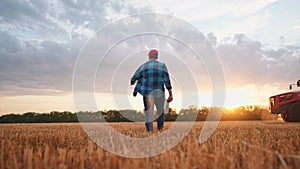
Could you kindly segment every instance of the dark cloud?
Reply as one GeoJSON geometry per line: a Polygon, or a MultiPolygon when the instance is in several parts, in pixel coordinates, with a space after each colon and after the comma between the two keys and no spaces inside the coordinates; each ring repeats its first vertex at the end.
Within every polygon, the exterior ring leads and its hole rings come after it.
{"type": "Polygon", "coordinates": [[[96,32],[100,28],[108,22],[107,17],[110,14],[106,12],[108,7],[117,13],[121,10],[126,13],[134,12],[137,9],[128,5],[124,6],[125,2],[100,0],[76,1],[62,0],[64,1],[47,1],[31,0],[27,1],[17,0],[15,1],[6,0],[1,1],[0,14],[0,95],[44,94],[49,94],[49,91],[55,91],[68,92],[72,90],[72,78],[75,62],[80,50],[92,32],[96,32]]]}
{"type": "Polygon", "coordinates": [[[217,43],[217,37],[213,34],[215,33],[210,32],[212,33],[209,33],[206,35],[211,44],[215,46],[217,43]]]}
{"type": "Polygon", "coordinates": [[[106,19],[105,16],[107,15],[105,10],[109,1],[103,0],[95,0],[83,1],[79,1],[73,2],[75,1],[63,0],[62,3],[63,11],[59,13],[58,19],[61,21],[68,21],[75,26],[84,25],[91,29],[96,30],[108,21],[106,19]],[[89,22],[88,24],[85,22],[89,22]]]}
{"type": "MultiPolygon", "coordinates": [[[[107,23],[106,14],[107,16],[106,9],[109,1],[100,1],[96,0],[82,1],[74,2],[76,1],[39,1],[35,0],[25,1],[20,0],[14,1],[5,0],[1,1],[0,12],[1,19],[0,20],[1,29],[7,30],[23,39],[29,40],[30,38],[41,40],[52,40],[67,41],[71,38],[82,38],[82,29],[87,29],[92,32],[97,30],[102,26],[107,23]]],[[[89,37],[83,37],[85,39],[89,37]]]]}
{"type": "MultiPolygon", "coordinates": [[[[80,1],[55,1],[51,2],[38,0],[20,1],[2,0],[0,9],[0,95],[48,94],[52,91],[70,92],[72,88],[72,77],[75,63],[80,51],[88,37],[83,31],[95,32],[101,27],[108,23],[107,16],[107,8],[118,14],[121,10],[121,14],[135,14],[141,12],[148,12],[153,10],[149,7],[137,8],[124,2],[100,0],[80,1]]],[[[277,49],[265,48],[262,43],[248,38],[243,34],[238,34],[218,44],[218,38],[212,33],[205,35],[216,48],[223,62],[227,79],[231,85],[260,84],[279,82],[294,81],[300,77],[299,70],[300,57],[298,45],[284,47],[277,49]]],[[[136,51],[140,45],[150,47],[159,48],[159,44],[163,45],[162,60],[165,54],[170,70],[177,76],[185,76],[176,65],[181,58],[183,63],[196,70],[199,76],[205,76],[203,67],[199,69],[197,62],[190,55],[185,46],[171,39],[144,36],[123,43],[111,53],[109,58],[103,62],[102,72],[108,71],[113,74],[112,66],[117,67],[121,60],[116,57],[136,51]],[[183,56],[173,61],[171,56],[183,56]]],[[[95,44],[90,49],[98,49],[90,52],[96,56],[100,55],[96,51],[101,51],[101,44],[109,43],[117,37],[133,32],[138,28],[149,28],[153,30],[164,29],[161,25],[168,22],[163,20],[157,22],[162,22],[151,26],[147,20],[137,20],[135,26],[129,31],[125,24],[109,31],[111,36],[101,40],[100,44],[95,44]]],[[[119,69],[129,77],[117,75],[127,83],[126,78],[130,77],[139,64],[147,60],[144,50],[137,53],[143,55],[141,59],[138,55],[131,56],[137,58],[134,62],[124,61],[124,65],[119,69]]],[[[194,38],[195,31],[186,31],[185,37],[193,43],[204,42],[200,46],[204,51],[208,44],[203,33],[200,40],[194,38]]],[[[183,26],[164,31],[175,36],[187,27],[183,26]]],[[[98,88],[102,89],[101,84],[107,83],[100,80],[98,88]]],[[[86,66],[87,70],[90,64],[96,64],[87,62],[86,66]]],[[[103,77],[108,77],[112,74],[104,74],[103,77]]]]}
{"type": "Polygon", "coordinates": [[[225,68],[225,74],[229,83],[235,86],[250,84],[255,84],[259,85],[270,84],[277,82],[286,84],[294,81],[300,77],[300,73],[297,67],[300,63],[299,50],[293,50],[289,47],[283,47],[278,49],[266,48],[262,45],[262,43],[248,38],[243,34],[237,34],[232,38],[227,40],[225,43],[219,44],[217,49],[220,56],[224,64],[225,68]]]}
{"type": "MultiPolygon", "coordinates": [[[[3,0],[1,1],[0,12],[0,16],[2,16],[5,21],[10,22],[17,23],[21,21],[25,22],[27,20],[44,20],[42,15],[41,17],[40,13],[39,8],[35,8],[37,7],[29,1],[17,0],[13,1],[9,0],[3,0]]],[[[38,3],[42,6],[40,7],[44,6],[42,3],[38,3]]]]}
{"type": "MultiPolygon", "coordinates": [[[[19,88],[19,89],[15,94],[23,95],[24,94],[30,94],[32,88],[41,89],[48,89],[66,91],[66,92],[71,90],[72,75],[74,63],[78,53],[80,49],[77,49],[78,45],[76,42],[71,42],[67,44],[60,44],[56,42],[52,41],[43,41],[38,49],[34,47],[25,49],[16,53],[0,52],[0,78],[1,84],[0,86],[2,94],[7,92],[5,90],[7,86],[19,88]]],[[[13,91],[9,91],[10,94],[14,93],[13,91]]]]}
{"type": "Polygon", "coordinates": [[[7,32],[1,31],[0,32],[0,51],[11,53],[14,53],[19,51],[23,49],[22,48],[20,40],[16,37],[7,32]]]}

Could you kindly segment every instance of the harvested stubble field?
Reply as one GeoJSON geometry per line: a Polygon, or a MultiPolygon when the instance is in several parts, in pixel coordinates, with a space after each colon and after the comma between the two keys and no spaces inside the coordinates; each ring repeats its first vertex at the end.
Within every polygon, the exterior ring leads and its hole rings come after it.
{"type": "MultiPolygon", "coordinates": [[[[241,122],[221,122],[216,130],[209,140],[203,144],[198,144],[198,138],[204,122],[196,122],[194,126],[190,132],[180,143],[170,150],[164,153],[153,157],[136,159],[117,156],[104,150],[92,141],[83,130],[79,124],[0,124],[0,131],[1,142],[0,147],[0,169],[11,168],[11,169],[26,168],[42,169],[47,168],[59,169],[68,168],[73,169],[77,168],[122,169],[158,168],[169,169],[178,168],[183,169],[212,168],[228,168],[232,169],[237,168],[262,168],[266,169],[277,168],[300,168],[300,123],[286,123],[278,121],[243,121],[241,122]]],[[[144,125],[140,123],[136,124],[130,123],[113,123],[112,126],[124,134],[134,137],[147,137],[144,131],[144,125]]],[[[170,127],[173,123],[166,123],[166,127],[170,127]]]]}

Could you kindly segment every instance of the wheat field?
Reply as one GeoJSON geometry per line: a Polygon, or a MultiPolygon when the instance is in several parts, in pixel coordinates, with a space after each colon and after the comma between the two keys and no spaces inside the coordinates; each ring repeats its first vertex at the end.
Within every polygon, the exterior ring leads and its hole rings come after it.
{"type": "MultiPolygon", "coordinates": [[[[87,135],[78,123],[32,124],[0,124],[0,169],[74,169],[79,168],[112,169],[153,169],[157,168],[170,169],[189,169],[208,168],[215,169],[224,168],[233,169],[262,168],[267,169],[280,168],[300,168],[300,123],[286,123],[279,121],[248,121],[232,122],[228,121],[226,122],[221,122],[216,130],[206,143],[200,144],[198,142],[200,131],[203,126],[204,122],[196,122],[188,135],[177,145],[170,150],[162,154],[156,156],[145,158],[129,158],[121,157],[106,151],[93,142],[87,135]]],[[[133,137],[151,137],[151,135],[147,134],[142,123],[111,123],[112,126],[124,134],[133,137]]],[[[165,127],[167,128],[173,124],[168,122],[165,127]]],[[[155,130],[154,135],[159,133],[155,130]]]]}

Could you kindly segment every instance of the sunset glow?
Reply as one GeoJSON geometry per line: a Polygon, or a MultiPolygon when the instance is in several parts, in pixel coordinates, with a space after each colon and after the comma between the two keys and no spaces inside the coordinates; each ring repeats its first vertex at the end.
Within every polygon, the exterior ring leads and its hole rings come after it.
{"type": "Polygon", "coordinates": [[[226,91],[225,105],[216,105],[230,108],[247,105],[268,105],[268,98],[272,95],[288,91],[288,86],[300,79],[300,52],[299,11],[300,1],[259,0],[245,1],[196,1],[188,0],[185,4],[171,3],[167,1],[150,0],[142,1],[107,1],[99,3],[92,3],[84,1],[58,1],[54,0],[35,3],[28,1],[6,1],[1,4],[0,17],[0,115],[11,113],[63,111],[75,111],[73,93],[74,89],[74,77],[79,74],[76,70],[78,58],[83,53],[92,58],[83,63],[78,84],[80,92],[94,92],[98,109],[134,109],[143,110],[142,97],[132,97],[132,89],[128,90],[129,80],[138,66],[148,60],[147,53],[150,48],[159,48],[159,60],[165,62],[171,75],[174,88],[174,101],[169,105],[178,109],[191,105],[206,106],[212,106],[212,74],[216,72],[210,72],[204,62],[205,58],[212,63],[220,62],[222,66],[218,66],[222,71],[216,73],[219,78],[225,76],[226,88],[217,90],[226,91]],[[166,20],[154,19],[146,21],[141,18],[144,13],[158,14],[178,19],[170,23],[166,20]],[[143,30],[167,31],[160,34],[134,33],[136,29],[143,30]],[[199,100],[195,99],[183,100],[182,96],[187,93],[198,94],[199,100]],[[102,61],[102,66],[97,60],[109,46],[111,50],[102,61]],[[116,24],[119,19],[134,15],[122,24],[116,24]],[[114,25],[116,29],[108,29],[101,34],[102,28],[108,25],[114,25]],[[199,48],[197,58],[190,47],[199,48]],[[118,35],[127,36],[124,40],[117,39],[118,35]],[[160,29],[163,24],[168,25],[167,29],[160,29]],[[214,55],[218,56],[216,60],[209,60],[214,55]],[[95,70],[90,70],[91,66],[96,66],[95,70]],[[196,31],[200,38],[195,39],[196,31]],[[176,23],[181,25],[175,29],[176,23]],[[116,45],[104,46],[111,43],[116,45]],[[209,46],[214,50],[207,50],[209,46]],[[146,25],[151,22],[156,24],[146,25]],[[91,76],[93,80],[86,78],[91,76]],[[90,41],[95,42],[87,45],[90,41]]]}
{"type": "MultiPolygon", "coordinates": [[[[229,90],[227,91],[227,95],[225,103],[225,107],[227,108],[231,108],[239,106],[252,105],[259,104],[256,100],[255,93],[256,95],[256,92],[254,88],[250,86],[245,86],[245,87],[234,89],[229,90]]],[[[262,104],[266,104],[264,103],[259,103],[262,104]]]]}

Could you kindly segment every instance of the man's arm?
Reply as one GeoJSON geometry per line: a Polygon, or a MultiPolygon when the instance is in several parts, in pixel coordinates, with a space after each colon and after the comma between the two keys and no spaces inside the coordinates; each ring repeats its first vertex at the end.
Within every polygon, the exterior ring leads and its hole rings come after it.
{"type": "Polygon", "coordinates": [[[171,83],[169,75],[168,70],[165,64],[164,63],[163,74],[164,82],[169,94],[169,96],[167,100],[169,102],[171,102],[173,100],[172,89],[171,83]]]}
{"type": "Polygon", "coordinates": [[[139,80],[142,76],[141,71],[142,70],[141,66],[140,66],[132,77],[131,80],[130,84],[132,85],[136,82],[135,81],[139,80]]]}
{"type": "Polygon", "coordinates": [[[172,89],[168,89],[169,96],[167,100],[169,102],[171,102],[173,100],[172,89]]]}

